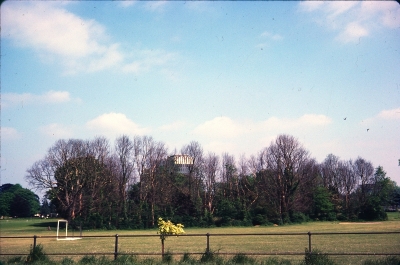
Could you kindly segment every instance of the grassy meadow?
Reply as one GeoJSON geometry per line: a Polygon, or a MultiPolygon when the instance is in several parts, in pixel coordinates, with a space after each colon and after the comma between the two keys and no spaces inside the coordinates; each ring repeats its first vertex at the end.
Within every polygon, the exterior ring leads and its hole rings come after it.
{"type": "MultiPolygon", "coordinates": [[[[233,257],[222,253],[265,253],[288,252],[304,252],[308,245],[308,230],[312,233],[325,232],[400,232],[400,213],[389,213],[389,221],[381,222],[355,223],[327,222],[312,222],[294,225],[274,226],[206,228],[185,228],[186,235],[198,235],[196,236],[189,236],[169,237],[165,242],[165,250],[173,254],[179,254],[172,257],[177,260],[181,259],[183,253],[204,253],[206,248],[206,234],[210,233],[210,247],[213,252],[220,253],[225,258],[233,257]],[[288,236],[276,235],[223,236],[223,234],[246,234],[249,233],[301,233],[297,235],[288,236]]],[[[160,255],[146,255],[153,253],[161,253],[161,243],[157,233],[157,229],[149,230],[83,230],[83,238],[79,240],[58,240],[46,236],[56,236],[57,224],[57,219],[14,219],[0,220],[0,237],[12,236],[19,237],[28,236],[32,238],[0,238],[0,260],[6,261],[12,257],[3,254],[16,253],[22,255],[28,255],[33,241],[33,234],[38,236],[36,243],[42,246],[45,253],[114,253],[115,237],[94,237],[98,236],[114,236],[118,233],[118,251],[131,254],[138,254],[142,258],[149,258],[160,259],[160,255]],[[154,235],[151,237],[124,237],[128,235],[154,235]]],[[[321,235],[313,234],[312,239],[312,249],[328,253],[357,252],[392,253],[400,253],[400,234],[378,234],[370,235],[360,234],[354,235],[350,234],[344,235],[321,235]]],[[[360,264],[367,259],[382,258],[382,256],[328,256],[338,264],[360,264]]],[[[272,256],[276,258],[303,261],[304,256],[286,255],[288,256],[272,256]]],[[[271,258],[271,256],[254,255],[253,258],[260,260],[271,258]]],[[[79,231],[68,230],[68,236],[79,236],[79,231]]],[[[62,259],[66,256],[49,256],[53,260],[62,259]]],[[[60,230],[60,235],[65,235],[65,228],[60,230]]],[[[70,259],[77,259],[80,257],[70,255],[70,259]]],[[[191,255],[198,260],[201,255],[191,255]]],[[[107,256],[109,260],[113,258],[112,254],[107,256]]]]}

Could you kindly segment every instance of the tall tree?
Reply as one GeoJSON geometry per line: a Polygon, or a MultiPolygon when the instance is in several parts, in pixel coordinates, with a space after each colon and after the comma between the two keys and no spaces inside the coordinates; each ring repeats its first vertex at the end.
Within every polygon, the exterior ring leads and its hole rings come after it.
{"type": "Polygon", "coordinates": [[[188,165],[189,169],[189,173],[188,177],[189,183],[189,194],[190,198],[201,198],[200,191],[201,186],[203,178],[201,171],[202,166],[203,162],[203,149],[199,143],[195,141],[193,141],[186,145],[181,148],[181,154],[189,155],[192,159],[193,163],[194,164],[188,165]]]}
{"type": "Polygon", "coordinates": [[[340,184],[339,161],[340,161],[339,157],[332,154],[329,154],[325,159],[322,165],[322,170],[321,172],[324,186],[335,193],[338,193],[338,191],[340,184]]]}
{"type": "Polygon", "coordinates": [[[352,161],[350,160],[348,161],[340,161],[338,164],[338,173],[340,182],[338,186],[338,190],[345,198],[345,203],[344,208],[347,213],[347,215],[349,215],[351,211],[350,206],[350,199],[351,195],[355,190],[357,186],[357,182],[352,161]]]}
{"type": "Polygon", "coordinates": [[[219,169],[219,157],[213,153],[209,152],[204,161],[203,168],[205,185],[204,196],[204,203],[207,210],[210,214],[213,214],[215,208],[214,204],[214,200],[216,195],[216,187],[217,177],[219,169]]]}
{"type": "Polygon", "coordinates": [[[93,209],[94,205],[99,204],[100,198],[108,195],[104,193],[113,192],[108,186],[113,185],[113,178],[106,165],[109,159],[109,152],[108,141],[104,138],[99,137],[91,141],[86,141],[73,139],[67,140],[59,140],[49,149],[45,158],[34,163],[32,167],[28,169],[26,178],[29,184],[39,190],[46,191],[58,206],[59,210],[63,213],[66,218],[73,219],[88,209],[93,209]]]}
{"type": "Polygon", "coordinates": [[[158,191],[156,190],[157,184],[157,175],[160,171],[161,167],[167,156],[167,150],[164,143],[154,141],[152,137],[144,136],[143,137],[135,136],[133,142],[134,162],[136,171],[134,172],[139,179],[140,186],[139,187],[139,194],[141,206],[139,215],[142,216],[142,207],[148,205],[149,205],[150,217],[149,224],[147,221],[145,225],[155,226],[155,205],[158,191]]]}
{"type": "Polygon", "coordinates": [[[268,167],[273,172],[273,178],[271,183],[276,191],[275,198],[278,203],[278,211],[281,221],[286,221],[290,217],[290,213],[295,209],[293,209],[295,194],[300,183],[304,180],[307,173],[306,170],[306,166],[309,160],[309,154],[293,136],[285,135],[279,135],[273,143],[265,150],[266,154],[266,159],[268,167]]]}
{"type": "Polygon", "coordinates": [[[221,176],[221,182],[223,189],[223,196],[232,200],[237,198],[239,192],[238,191],[238,182],[237,171],[236,162],[234,156],[231,155],[227,153],[222,154],[221,176]]]}
{"type": "Polygon", "coordinates": [[[322,183],[325,188],[328,189],[331,195],[331,199],[336,211],[340,211],[342,206],[342,202],[343,200],[341,195],[339,191],[342,183],[340,169],[340,158],[337,156],[329,153],[322,163],[320,167],[320,174],[322,178],[322,183]]]}
{"type": "Polygon", "coordinates": [[[55,173],[55,178],[57,185],[52,191],[52,195],[58,204],[60,209],[68,220],[71,220],[85,212],[86,214],[90,214],[99,211],[102,203],[102,199],[106,197],[110,198],[110,195],[114,193],[112,187],[114,183],[111,175],[106,166],[98,160],[91,156],[83,157],[73,158],[67,161],[63,166],[59,167],[55,173]]]}
{"type": "Polygon", "coordinates": [[[124,135],[116,139],[115,146],[115,151],[118,163],[118,171],[117,175],[118,181],[118,185],[120,210],[123,214],[125,221],[127,218],[127,209],[126,205],[127,199],[127,187],[128,183],[132,182],[134,167],[133,156],[134,152],[134,146],[132,142],[128,136],[124,135]]]}
{"type": "Polygon", "coordinates": [[[43,198],[42,201],[42,203],[40,209],[40,214],[43,216],[48,216],[51,212],[50,206],[48,201],[47,198],[43,198]]]}
{"type": "Polygon", "coordinates": [[[371,185],[373,182],[373,178],[374,168],[371,162],[365,160],[364,158],[358,157],[355,161],[353,165],[354,174],[355,174],[359,189],[359,201],[361,205],[366,204],[367,194],[371,189],[371,185]]]}
{"type": "Polygon", "coordinates": [[[39,213],[40,205],[39,201],[39,197],[34,193],[28,189],[22,188],[21,184],[5,184],[0,187],[0,215],[3,216],[31,217],[35,214],[39,213]]]}
{"type": "Polygon", "coordinates": [[[31,217],[35,214],[39,213],[40,207],[39,197],[34,193],[31,191],[27,189],[19,189],[14,192],[14,197],[10,209],[11,207],[10,212],[12,216],[25,217],[31,217]]]}

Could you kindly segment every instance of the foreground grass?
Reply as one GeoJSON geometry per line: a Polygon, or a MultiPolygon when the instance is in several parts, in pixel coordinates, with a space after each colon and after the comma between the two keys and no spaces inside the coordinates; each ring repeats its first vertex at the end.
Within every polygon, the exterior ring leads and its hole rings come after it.
{"type": "MultiPolygon", "coordinates": [[[[199,253],[191,256],[191,260],[199,261],[206,248],[206,234],[210,233],[210,246],[226,265],[235,255],[225,255],[221,253],[254,253],[298,252],[303,253],[308,246],[308,230],[313,233],[324,232],[387,232],[400,231],[400,213],[392,213],[387,222],[353,223],[344,224],[337,222],[313,222],[295,225],[272,227],[238,227],[185,229],[188,236],[170,237],[165,241],[165,249],[173,254],[173,262],[180,262],[187,253],[199,253]],[[269,233],[302,233],[294,236],[270,235],[237,236],[225,234],[247,234],[250,233],[256,234],[269,233]]],[[[84,239],[71,241],[58,241],[54,238],[49,238],[45,236],[55,236],[57,220],[20,219],[16,220],[0,220],[0,236],[27,236],[32,237],[14,239],[0,238],[0,254],[17,253],[19,257],[26,257],[33,242],[33,235],[38,235],[37,244],[42,245],[45,253],[81,253],[81,256],[65,255],[73,262],[79,262],[82,258],[97,254],[97,264],[101,264],[98,257],[105,259],[112,259],[115,246],[115,235],[118,234],[118,251],[126,254],[119,257],[134,257],[142,264],[155,264],[160,261],[161,243],[155,230],[143,230],[83,231],[84,239]],[[142,235],[151,235],[151,237],[137,237],[142,235]],[[95,236],[113,236],[111,237],[97,237],[95,236]],[[110,255],[102,255],[106,252],[110,255]]],[[[400,234],[354,235],[320,235],[312,234],[312,248],[327,253],[360,252],[391,253],[399,253],[400,245],[400,234]]],[[[294,256],[279,256],[279,260],[274,256],[248,255],[260,264],[299,264],[304,261],[304,255],[294,256]],[[272,259],[279,263],[270,263],[272,259]]],[[[328,256],[337,264],[361,264],[365,261],[372,260],[367,256],[328,256]]],[[[65,256],[49,256],[58,264],[63,261],[65,256]]],[[[79,232],[68,229],[68,236],[79,236],[79,232]]],[[[6,261],[13,256],[1,256],[0,260],[6,261]]],[[[374,258],[384,258],[380,256],[374,258]]]]}
{"type": "MultiPolygon", "coordinates": [[[[338,263],[326,255],[319,255],[315,253],[312,255],[306,255],[301,261],[294,261],[286,259],[273,257],[271,258],[258,259],[241,254],[238,254],[228,259],[224,259],[211,253],[210,255],[203,254],[200,259],[196,259],[187,254],[186,254],[179,260],[173,260],[167,253],[163,260],[151,258],[140,259],[135,256],[122,256],[114,260],[109,259],[103,256],[99,257],[91,256],[85,256],[76,261],[68,257],[57,261],[51,260],[48,257],[44,256],[40,259],[34,260],[29,260],[29,256],[26,258],[20,256],[12,258],[7,261],[0,262],[0,264],[14,264],[51,265],[61,264],[64,265],[85,264],[89,265],[93,264],[104,265],[162,265],[166,264],[171,265],[189,265],[193,264],[216,265],[230,265],[237,264],[260,265],[339,265],[343,263],[338,263]]],[[[392,256],[378,259],[369,259],[361,263],[363,265],[396,265],[400,264],[400,256],[392,256]]]]}

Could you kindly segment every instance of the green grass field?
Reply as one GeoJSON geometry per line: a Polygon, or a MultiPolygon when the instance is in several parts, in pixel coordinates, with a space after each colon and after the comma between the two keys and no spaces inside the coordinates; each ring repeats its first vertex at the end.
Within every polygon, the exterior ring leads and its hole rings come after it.
{"type": "MultiPolygon", "coordinates": [[[[314,233],[325,232],[400,232],[400,213],[389,213],[389,221],[381,222],[357,223],[323,222],[311,222],[302,224],[279,226],[208,228],[191,228],[185,229],[187,236],[169,237],[165,243],[165,250],[174,253],[204,253],[206,246],[206,238],[205,234],[210,233],[210,247],[212,251],[222,253],[265,253],[288,252],[304,252],[308,245],[307,231],[314,233]],[[286,236],[281,235],[255,236],[212,236],[216,234],[247,234],[250,233],[302,233],[302,235],[286,236]],[[195,234],[200,236],[190,236],[195,234]]],[[[84,236],[113,236],[118,233],[118,251],[126,253],[161,253],[160,239],[157,235],[157,229],[151,230],[100,230],[92,231],[84,230],[82,239],[78,240],[58,241],[54,238],[43,238],[43,236],[56,236],[57,219],[9,219],[0,221],[0,237],[15,236],[27,236],[32,238],[1,238],[0,245],[1,260],[7,260],[11,257],[3,254],[16,253],[27,255],[33,242],[33,235],[38,235],[37,244],[41,244],[45,253],[114,253],[115,237],[105,237],[97,238],[84,236]],[[127,235],[155,235],[152,237],[123,237],[127,235]],[[50,232],[47,228],[52,227],[50,232]]],[[[354,235],[350,234],[344,235],[316,235],[312,236],[312,248],[327,253],[358,252],[391,253],[400,253],[400,234],[380,234],[368,235],[360,234],[354,235]]],[[[329,256],[339,264],[361,264],[365,260],[379,257],[369,256],[329,256]]],[[[282,258],[293,260],[302,260],[305,256],[278,256],[282,258]]],[[[68,229],[68,236],[79,236],[79,232],[68,229]]],[[[267,258],[272,256],[252,256],[258,260],[267,258]]],[[[62,256],[50,256],[51,259],[62,259],[62,256]]],[[[160,256],[141,256],[145,257],[160,258],[160,256]]],[[[182,255],[174,255],[174,258],[179,259],[182,255]]],[[[65,235],[65,231],[63,228],[59,233],[65,235]]],[[[112,255],[106,257],[112,258],[112,255]]]]}

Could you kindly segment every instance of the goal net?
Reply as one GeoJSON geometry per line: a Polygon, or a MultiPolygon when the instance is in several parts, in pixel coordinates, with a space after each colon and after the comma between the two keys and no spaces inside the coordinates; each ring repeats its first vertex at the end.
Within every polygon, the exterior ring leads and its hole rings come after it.
{"type": "Polygon", "coordinates": [[[57,240],[76,240],[81,239],[81,237],[77,237],[73,236],[68,237],[68,221],[66,220],[58,220],[57,227],[57,240]],[[59,236],[60,228],[60,222],[63,223],[65,223],[65,237],[60,235],[59,236]]]}

